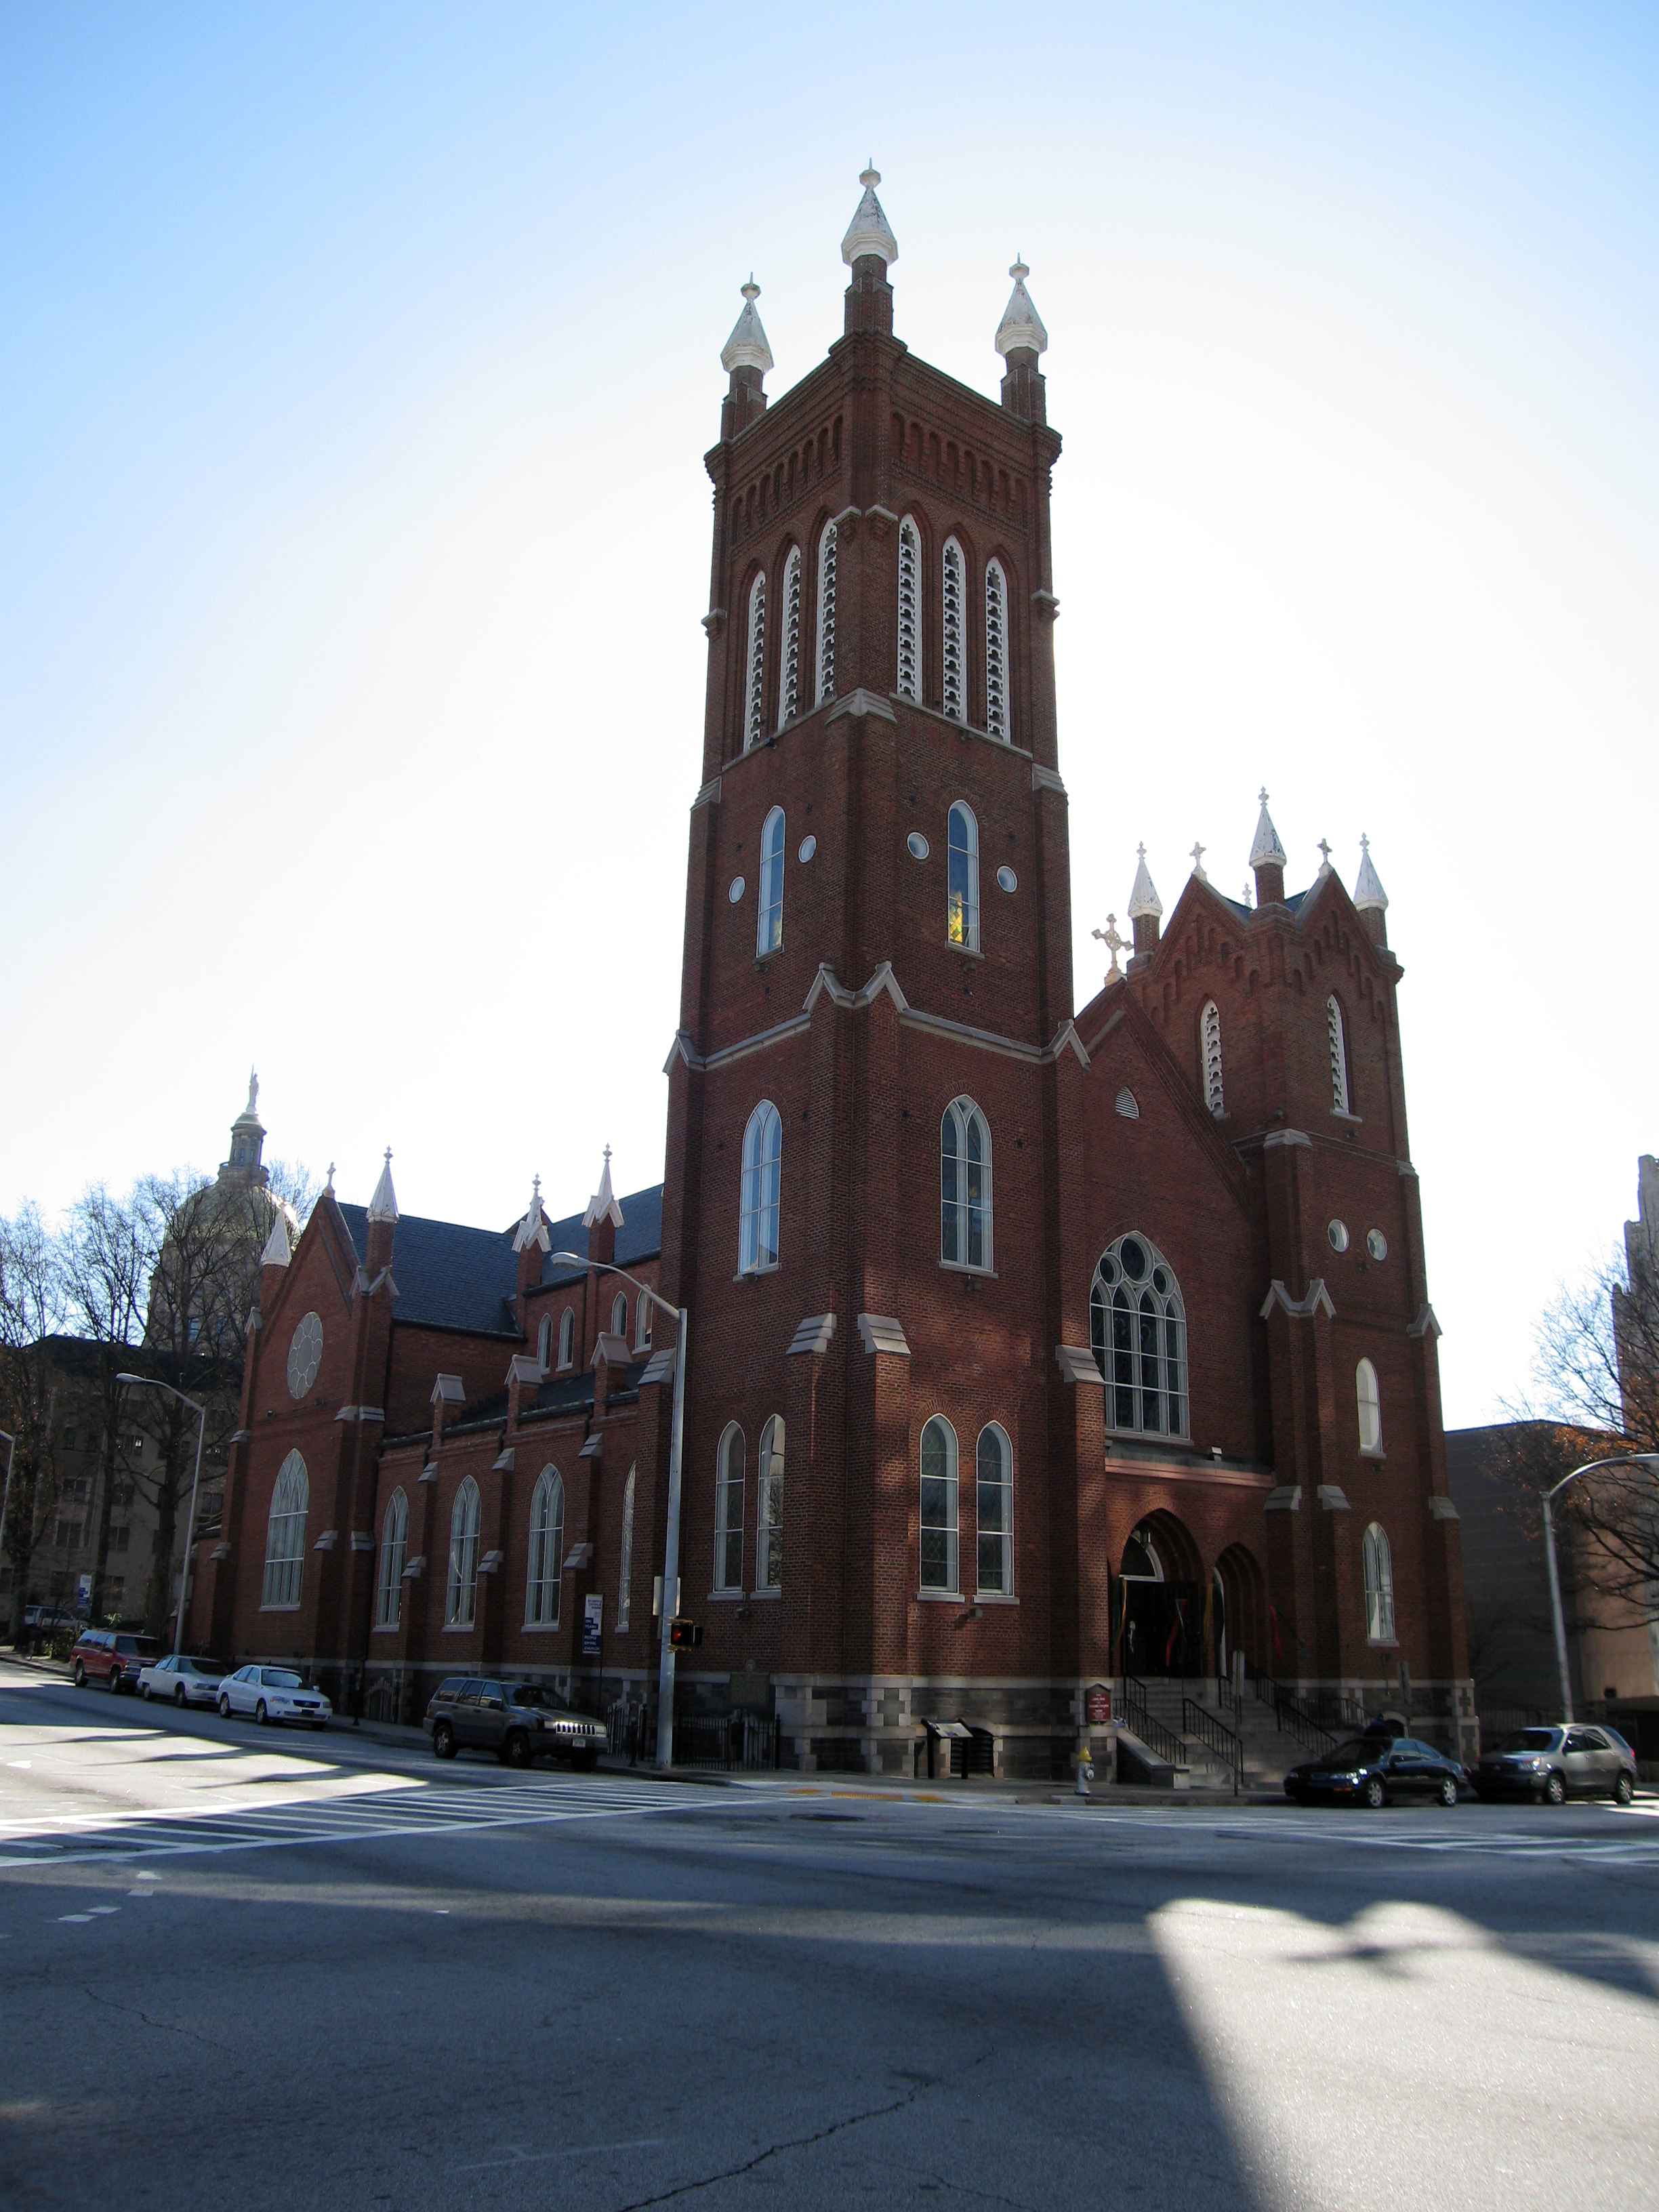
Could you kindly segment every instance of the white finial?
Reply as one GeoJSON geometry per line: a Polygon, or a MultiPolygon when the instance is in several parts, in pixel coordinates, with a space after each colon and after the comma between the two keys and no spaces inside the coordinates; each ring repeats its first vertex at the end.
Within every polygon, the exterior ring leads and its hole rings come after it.
{"type": "Polygon", "coordinates": [[[764,374],[775,366],[772,353],[754,303],[761,293],[751,273],[747,283],[740,288],[744,304],[720,358],[728,374],[740,368],[754,368],[764,374]]]}
{"type": "Polygon", "coordinates": [[[1009,271],[1015,283],[994,339],[995,349],[1006,360],[1015,349],[1027,349],[1040,355],[1048,349],[1048,334],[1025,288],[1024,281],[1030,270],[1018,255],[1009,271]]]}
{"type": "Polygon", "coordinates": [[[257,1107],[258,1087],[258,1080],[256,1069],[250,1069],[249,1091],[246,1111],[250,1116],[257,1115],[257,1107]]]}
{"type": "Polygon", "coordinates": [[[1160,918],[1164,909],[1150,876],[1146,860],[1146,848],[1143,842],[1138,846],[1138,866],[1127,914],[1132,921],[1144,917],[1160,918]]]}
{"type": "Polygon", "coordinates": [[[514,1234],[513,1248],[515,1253],[521,1252],[534,1243],[544,1252],[550,1250],[550,1235],[546,1224],[541,1199],[539,1174],[532,1176],[532,1194],[528,1206],[514,1234]]]}
{"type": "Polygon", "coordinates": [[[326,1172],[325,1192],[331,1195],[334,1195],[334,1177],[336,1171],[336,1164],[331,1160],[326,1172]]]}
{"type": "Polygon", "coordinates": [[[1363,833],[1360,842],[1362,859],[1355,885],[1354,903],[1358,910],[1386,910],[1389,901],[1370,854],[1369,840],[1363,833]]]}
{"type": "Polygon", "coordinates": [[[1190,854],[1194,865],[1194,874],[1200,881],[1208,882],[1207,875],[1202,866],[1202,855],[1206,848],[1200,842],[1195,842],[1190,854]]]}
{"type": "Polygon", "coordinates": [[[1316,848],[1322,853],[1322,863],[1320,872],[1322,877],[1331,872],[1330,855],[1332,848],[1328,842],[1322,838],[1316,848]]]}
{"type": "Polygon", "coordinates": [[[261,1255],[260,1267],[286,1267],[291,1262],[292,1252],[284,1217],[279,1207],[275,1212],[270,1234],[261,1255]]]}
{"type": "Polygon", "coordinates": [[[623,1225],[623,1216],[612,1188],[611,1171],[611,1148],[607,1144],[604,1152],[604,1165],[599,1190],[590,1200],[584,1218],[584,1225],[590,1228],[608,1218],[617,1229],[623,1225]]]}
{"type": "Polygon", "coordinates": [[[392,1148],[388,1145],[385,1153],[385,1164],[368,1207],[367,1218],[369,1223],[381,1222],[395,1224],[399,1217],[391,1173],[392,1148]]]}
{"type": "Polygon", "coordinates": [[[1243,887],[1243,902],[1247,908],[1252,907],[1254,886],[1252,881],[1247,878],[1243,887]]]}
{"type": "Polygon", "coordinates": [[[1287,863],[1287,857],[1268,811],[1268,794],[1264,785],[1259,795],[1261,810],[1254,842],[1249,857],[1249,865],[1252,869],[1271,865],[1284,867],[1287,863]]]}
{"type": "Polygon", "coordinates": [[[1117,933],[1115,914],[1109,914],[1107,928],[1103,931],[1097,929],[1091,933],[1091,936],[1105,944],[1110,957],[1110,967],[1104,981],[1109,984],[1115,980],[1121,980],[1122,973],[1118,963],[1118,953],[1125,949],[1127,942],[1117,933]]]}
{"type": "Polygon", "coordinates": [[[864,194],[842,243],[842,258],[849,267],[860,258],[874,255],[889,265],[898,258],[898,245],[874,190],[881,177],[872,162],[860,175],[864,194]]]}

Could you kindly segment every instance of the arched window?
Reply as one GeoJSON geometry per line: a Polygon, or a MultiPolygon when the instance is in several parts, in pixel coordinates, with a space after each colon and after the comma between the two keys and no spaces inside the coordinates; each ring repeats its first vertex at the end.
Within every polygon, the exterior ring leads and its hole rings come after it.
{"type": "Polygon", "coordinates": [[[816,701],[819,704],[835,696],[836,667],[836,613],[837,532],[835,521],[826,523],[819,542],[817,582],[817,644],[816,701]]]}
{"type": "Polygon", "coordinates": [[[1362,1451],[1379,1454],[1382,1449],[1380,1395],[1376,1369],[1369,1358],[1361,1358],[1356,1368],[1356,1390],[1359,1442],[1362,1451]]]}
{"type": "Polygon", "coordinates": [[[942,556],[942,701],[945,715],[964,721],[967,714],[963,641],[965,581],[965,563],[960,544],[953,538],[946,539],[942,556]]]}
{"type": "Polygon", "coordinates": [[[761,740],[763,728],[766,635],[766,580],[763,572],[753,580],[749,598],[745,678],[744,750],[750,749],[761,740]]]}
{"type": "Polygon", "coordinates": [[[739,1591],[742,1587],[745,1458],[744,1440],[741,1428],[734,1422],[727,1426],[720,1439],[717,1465],[716,1531],[714,1588],[719,1591],[739,1591]]]}
{"type": "Polygon", "coordinates": [[[561,1369],[568,1369],[574,1364],[574,1310],[568,1307],[562,1316],[559,1334],[559,1365],[561,1369]]]}
{"type": "Polygon", "coordinates": [[[531,1504],[525,1625],[538,1627],[556,1627],[560,1620],[564,1515],[564,1492],[562,1476],[551,1464],[544,1468],[537,1481],[531,1504]]]}
{"type": "Polygon", "coordinates": [[[959,1592],[957,1447],[955,1431],[948,1421],[937,1415],[927,1421],[921,1433],[920,1504],[921,1589],[957,1595],[959,1592]]]}
{"type": "Polygon", "coordinates": [[[782,928],[786,817],[783,809],[774,806],[765,817],[761,835],[757,932],[757,957],[764,957],[781,945],[782,928]]]}
{"type": "Polygon", "coordinates": [[[1004,1429],[994,1423],[982,1429],[978,1441],[976,1476],[977,1590],[983,1595],[1011,1595],[1012,1592],[1012,1518],[1013,1479],[1012,1444],[1004,1429]]]}
{"type": "Polygon", "coordinates": [[[782,1516],[785,1470],[785,1422],[781,1416],[772,1416],[764,1425],[761,1436],[757,1476],[757,1549],[756,1588],[761,1591],[781,1589],[782,1550],[782,1516]]]}
{"type": "Polygon", "coordinates": [[[290,1450],[281,1464],[272,1495],[269,1516],[262,1603],[264,1607],[294,1608],[299,1605],[301,1586],[306,1522],[308,1505],[308,1482],[305,1463],[298,1450],[290,1450]]]}
{"type": "Polygon", "coordinates": [[[914,518],[907,514],[901,521],[898,540],[898,584],[896,689],[900,696],[920,701],[921,695],[922,660],[921,594],[921,543],[920,532],[914,518]]]}
{"type": "Polygon", "coordinates": [[[1351,1110],[1345,1028],[1341,1008],[1334,994],[1327,999],[1328,1035],[1334,1112],[1346,1115],[1351,1110]]]}
{"type": "Polygon", "coordinates": [[[1368,1640],[1374,1644],[1393,1644],[1395,1639],[1393,1576],[1390,1546],[1381,1524],[1372,1523],[1366,1529],[1362,1541],[1368,1640]]]}
{"type": "Polygon", "coordinates": [[[745,1129],[742,1153],[740,1201],[740,1273],[749,1273],[776,1267],[779,1254],[781,1124],[776,1107],[764,1099],[754,1109],[745,1129]]]}
{"type": "Polygon", "coordinates": [[[631,1466],[624,1487],[620,1543],[616,1628],[620,1634],[629,1627],[630,1598],[637,1468],[631,1466]]]}
{"type": "Polygon", "coordinates": [[[1205,1102],[1212,1116],[1221,1117],[1224,1111],[1220,1016],[1214,1000],[1205,1004],[1200,1017],[1200,1051],[1205,1102]]]}
{"type": "Polygon", "coordinates": [[[551,1367],[553,1342],[553,1316],[549,1313],[543,1316],[538,1331],[538,1363],[544,1373],[551,1367]]]}
{"type": "Polygon", "coordinates": [[[650,1298],[642,1294],[636,1299],[635,1317],[635,1349],[648,1350],[652,1341],[652,1305],[650,1298]]]}
{"type": "Polygon", "coordinates": [[[1105,1409],[1108,1426],[1120,1431],[1185,1437],[1188,1426],[1184,1308],[1173,1270],[1146,1237],[1133,1232],[1119,1238],[1101,1258],[1090,1293],[1092,1351],[1108,1386],[1105,1409]]]}
{"type": "Polygon", "coordinates": [[[1115,1110],[1119,1116],[1133,1120],[1140,1117],[1140,1110],[1136,1098],[1132,1090],[1126,1086],[1120,1089],[1115,1097],[1115,1110]]]}
{"type": "Polygon", "coordinates": [[[612,1334],[626,1340],[627,1328],[627,1298],[625,1293],[618,1292],[613,1300],[611,1316],[611,1329],[612,1334]]]}
{"type": "Polygon", "coordinates": [[[409,1504],[402,1487],[396,1489],[388,1501],[383,1518],[378,1569],[375,1618],[376,1628],[395,1629],[400,1622],[403,1574],[405,1562],[409,1504]]]}
{"type": "Polygon", "coordinates": [[[952,1101],[942,1116],[940,1135],[941,1260],[946,1263],[988,1271],[993,1266],[992,1150],[988,1123],[972,1099],[963,1097],[952,1101]]]}
{"type": "Polygon", "coordinates": [[[976,818],[963,802],[957,802],[949,809],[948,827],[947,937],[950,943],[976,952],[979,949],[979,854],[976,818]]]}
{"type": "Polygon", "coordinates": [[[985,642],[987,728],[990,735],[1007,744],[1012,740],[1009,701],[1006,590],[1006,574],[1000,562],[993,559],[987,566],[985,587],[986,613],[985,642]]]}
{"type": "Polygon", "coordinates": [[[784,568],[783,594],[783,621],[779,714],[780,728],[798,717],[800,712],[800,650],[802,608],[801,556],[799,547],[792,547],[784,568]]]}
{"type": "Polygon", "coordinates": [[[458,1626],[472,1626],[475,1616],[480,1510],[479,1492],[476,1482],[470,1475],[463,1480],[452,1508],[450,1545],[445,1624],[458,1626]]]}

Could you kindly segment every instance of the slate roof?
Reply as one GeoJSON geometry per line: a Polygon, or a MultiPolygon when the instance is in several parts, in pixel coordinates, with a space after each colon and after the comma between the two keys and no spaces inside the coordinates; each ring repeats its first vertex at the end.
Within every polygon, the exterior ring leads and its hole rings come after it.
{"type": "MultiPolygon", "coordinates": [[[[518,1267],[511,1244],[517,1221],[504,1229],[484,1229],[404,1213],[396,1224],[392,1274],[398,1288],[396,1321],[516,1337],[521,1334],[513,1312],[518,1267]]],[[[625,1267],[659,1255],[661,1243],[662,1186],[658,1184],[622,1198],[625,1225],[617,1235],[617,1262],[625,1267]]],[[[580,1212],[549,1225],[554,1249],[586,1250],[586,1237],[580,1212]]],[[[367,1207],[341,1201],[339,1208],[361,1264],[367,1249],[367,1207]]],[[[580,1271],[551,1267],[544,1259],[543,1281],[550,1284],[580,1280],[580,1271]]]]}

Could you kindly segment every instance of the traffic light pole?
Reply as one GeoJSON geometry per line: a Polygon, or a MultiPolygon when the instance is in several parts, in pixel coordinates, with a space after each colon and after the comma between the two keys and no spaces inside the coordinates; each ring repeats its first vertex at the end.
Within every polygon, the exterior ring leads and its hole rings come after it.
{"type": "Polygon", "coordinates": [[[689,1317],[685,1308],[677,1309],[678,1335],[673,1386],[664,1567],[659,1620],[660,1636],[656,1765],[665,1771],[673,1765],[676,1656],[671,1636],[678,1603],[678,1571],[685,1382],[688,1355],[689,1317]]]}

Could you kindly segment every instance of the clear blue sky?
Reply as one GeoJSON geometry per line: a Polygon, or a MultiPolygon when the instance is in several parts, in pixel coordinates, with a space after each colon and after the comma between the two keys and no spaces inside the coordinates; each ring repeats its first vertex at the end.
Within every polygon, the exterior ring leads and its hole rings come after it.
{"type": "Polygon", "coordinates": [[[872,151],[898,240],[897,330],[920,352],[985,390],[1015,248],[1050,331],[1062,762],[1071,794],[1079,1000],[1099,981],[1090,929],[1125,908],[1139,840],[1171,906],[1197,836],[1217,881],[1238,888],[1263,781],[1302,883],[1325,835],[1351,884],[1364,829],[1389,890],[1449,1419],[1477,1419],[1524,1376],[1532,1314],[1631,1210],[1637,1152],[1659,1148],[1650,880],[1659,686],[1654,216],[1656,14],[1644,7],[848,7],[825,11],[518,6],[76,6],[1,13],[0,723],[6,801],[0,825],[0,1204],[64,1205],[87,1179],[219,1159],[253,1060],[271,1141],[365,1198],[387,1140],[407,1210],[506,1222],[538,1169],[556,1210],[583,1201],[608,1139],[624,1190],[661,1174],[666,1048],[676,1022],[686,809],[698,777],[709,503],[700,456],[717,431],[722,343],[752,264],[783,391],[839,331],[839,242],[872,151]]]}

